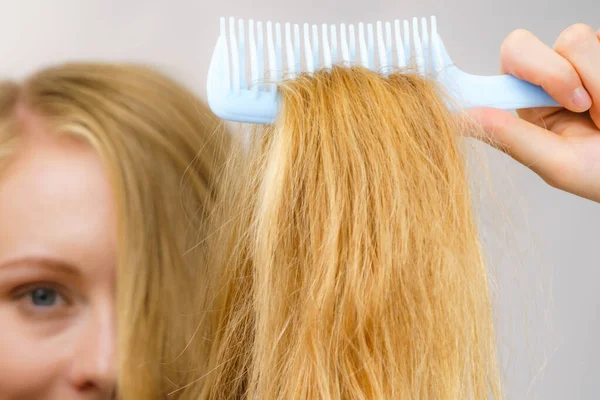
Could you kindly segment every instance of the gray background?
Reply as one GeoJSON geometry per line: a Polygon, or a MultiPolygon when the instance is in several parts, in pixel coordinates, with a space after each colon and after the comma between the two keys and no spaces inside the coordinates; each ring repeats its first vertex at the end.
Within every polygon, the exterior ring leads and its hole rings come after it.
{"type": "MultiPolygon", "coordinates": [[[[498,73],[499,47],[506,35],[516,28],[530,29],[550,46],[561,31],[571,24],[581,21],[600,29],[600,2],[596,0],[507,0],[501,1],[467,0],[360,1],[310,0],[299,2],[280,0],[180,0],[176,1],[56,0],[0,0],[0,77],[19,78],[44,65],[66,60],[119,60],[148,62],[158,66],[189,85],[202,96],[210,56],[218,31],[218,16],[230,16],[299,23],[355,23],[435,14],[438,18],[440,33],[457,64],[467,71],[483,74],[498,73]]],[[[600,205],[553,189],[531,172],[497,151],[475,144],[483,162],[472,167],[475,174],[489,170],[492,192],[484,185],[476,202],[480,206],[484,240],[493,273],[493,287],[497,302],[498,339],[508,399],[600,399],[600,344],[597,339],[600,333],[600,298],[597,294],[600,239],[600,205]]]]}

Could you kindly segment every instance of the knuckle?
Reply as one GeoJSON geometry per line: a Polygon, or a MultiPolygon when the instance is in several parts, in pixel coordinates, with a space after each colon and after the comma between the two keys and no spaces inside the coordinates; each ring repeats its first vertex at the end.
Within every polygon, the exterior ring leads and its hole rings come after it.
{"type": "Polygon", "coordinates": [[[557,40],[554,49],[560,53],[567,53],[572,49],[591,44],[591,39],[596,37],[596,33],[593,28],[583,23],[580,23],[572,25],[563,31],[557,40]]]}
{"type": "Polygon", "coordinates": [[[501,62],[505,70],[510,73],[512,72],[510,66],[513,60],[518,59],[524,48],[524,44],[529,40],[532,34],[528,31],[523,29],[517,29],[512,32],[508,35],[504,41],[501,46],[500,52],[501,62]]]}
{"type": "Polygon", "coordinates": [[[523,40],[526,40],[531,37],[532,33],[527,30],[523,29],[516,29],[509,34],[505,40],[505,42],[519,42],[523,40]]]}
{"type": "Polygon", "coordinates": [[[530,38],[531,34],[529,31],[522,29],[517,29],[509,34],[504,41],[501,47],[501,51],[506,54],[510,54],[522,48],[523,43],[527,41],[530,38]]]}

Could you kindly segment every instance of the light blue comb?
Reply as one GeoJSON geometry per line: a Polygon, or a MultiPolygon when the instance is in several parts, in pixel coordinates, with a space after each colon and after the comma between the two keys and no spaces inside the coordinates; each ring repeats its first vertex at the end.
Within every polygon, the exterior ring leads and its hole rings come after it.
{"type": "Polygon", "coordinates": [[[276,84],[285,78],[282,72],[286,71],[285,79],[292,78],[300,72],[311,73],[321,68],[331,68],[334,64],[357,65],[383,73],[390,72],[399,68],[411,67],[421,74],[430,76],[439,81],[460,107],[491,107],[509,110],[535,107],[560,106],[551,96],[540,87],[518,79],[511,75],[485,76],[472,75],[464,72],[457,67],[449,56],[437,30],[436,18],[431,16],[429,32],[427,18],[413,18],[411,27],[408,21],[377,22],[375,35],[372,24],[359,23],[357,33],[354,25],[322,25],[321,30],[315,25],[304,24],[301,38],[299,25],[285,24],[285,35],[282,35],[280,24],[248,21],[247,32],[243,20],[230,18],[228,26],[225,19],[221,17],[221,31],[210,64],[207,83],[207,94],[209,105],[214,113],[222,119],[240,122],[266,124],[274,122],[278,110],[279,98],[276,84]]]}

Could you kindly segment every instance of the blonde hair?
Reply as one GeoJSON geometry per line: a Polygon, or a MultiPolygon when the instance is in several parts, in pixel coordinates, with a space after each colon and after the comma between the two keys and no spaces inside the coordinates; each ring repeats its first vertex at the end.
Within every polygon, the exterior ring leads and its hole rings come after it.
{"type": "Polygon", "coordinates": [[[123,64],[77,63],[51,67],[31,76],[21,85],[11,82],[0,82],[0,148],[5,162],[19,150],[19,121],[15,112],[17,108],[23,106],[49,123],[53,133],[75,135],[94,147],[105,163],[115,196],[118,221],[117,326],[119,383],[118,390],[120,398],[158,399],[187,381],[188,370],[193,367],[181,355],[193,333],[188,329],[198,317],[191,315],[192,290],[202,291],[201,287],[192,288],[189,282],[204,282],[194,276],[206,273],[204,238],[208,231],[207,218],[218,197],[216,175],[226,158],[229,140],[227,134],[218,129],[218,121],[193,94],[174,81],[147,67],[123,64]]]}
{"type": "Polygon", "coordinates": [[[469,184],[459,143],[459,124],[446,107],[442,91],[432,81],[408,72],[383,76],[360,67],[337,67],[283,82],[279,87],[282,105],[276,124],[257,130],[250,152],[233,161],[228,182],[230,203],[222,207],[223,228],[215,241],[212,265],[223,272],[214,306],[218,313],[210,364],[210,373],[188,392],[187,399],[480,399],[501,397],[487,276],[469,194],[469,184]]]}

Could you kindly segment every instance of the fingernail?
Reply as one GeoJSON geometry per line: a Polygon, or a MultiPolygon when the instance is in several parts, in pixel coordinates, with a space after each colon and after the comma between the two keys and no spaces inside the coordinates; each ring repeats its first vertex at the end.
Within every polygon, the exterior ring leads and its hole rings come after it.
{"type": "Polygon", "coordinates": [[[573,104],[579,109],[584,111],[590,108],[592,104],[592,100],[585,88],[579,86],[574,92],[572,98],[573,104]]]}

